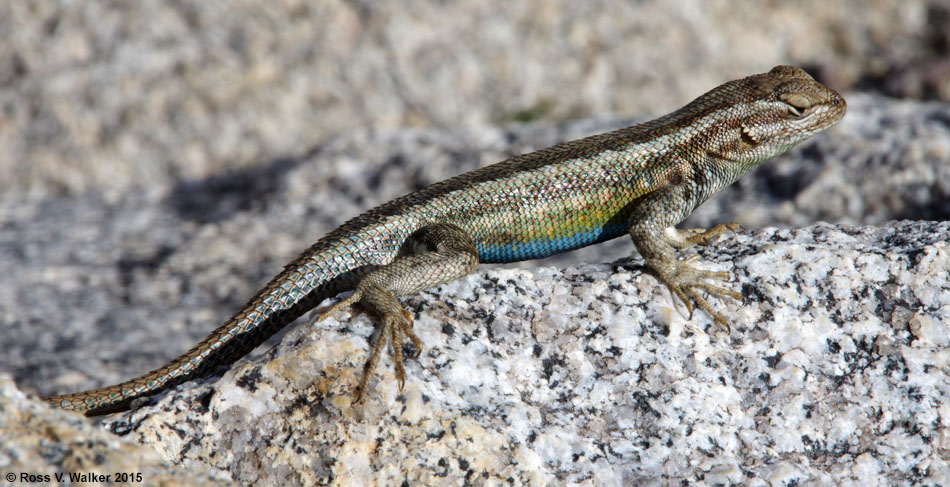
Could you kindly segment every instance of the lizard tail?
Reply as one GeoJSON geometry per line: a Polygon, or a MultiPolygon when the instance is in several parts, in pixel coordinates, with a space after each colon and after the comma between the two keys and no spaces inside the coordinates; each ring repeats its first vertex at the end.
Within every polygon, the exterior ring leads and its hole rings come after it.
{"type": "Polygon", "coordinates": [[[50,404],[63,409],[84,412],[88,417],[128,410],[135,399],[155,394],[179,384],[205,375],[217,366],[230,364],[236,361],[325,299],[351,288],[356,273],[352,270],[328,268],[319,260],[307,259],[306,262],[294,262],[272,281],[233,316],[185,353],[161,367],[141,376],[116,385],[77,393],[51,396],[45,398],[50,404]]]}
{"type": "Polygon", "coordinates": [[[288,313],[281,320],[276,315],[251,329],[241,332],[236,328],[241,320],[240,316],[235,316],[216,329],[185,353],[161,367],[139,377],[111,386],[77,393],[51,396],[44,399],[55,406],[64,409],[84,412],[88,416],[95,416],[128,410],[132,401],[167,389],[186,381],[201,377],[217,364],[231,363],[250,351],[299,316],[302,313],[288,313]]]}

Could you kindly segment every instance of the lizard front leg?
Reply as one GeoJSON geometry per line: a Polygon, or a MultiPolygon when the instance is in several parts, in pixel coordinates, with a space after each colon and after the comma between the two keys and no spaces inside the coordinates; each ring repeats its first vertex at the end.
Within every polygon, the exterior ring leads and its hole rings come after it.
{"type": "Polygon", "coordinates": [[[410,338],[417,351],[421,351],[422,343],[412,329],[412,316],[400,303],[396,297],[412,294],[457,279],[474,271],[479,261],[474,239],[464,229],[452,224],[433,224],[414,232],[405,242],[396,258],[390,263],[373,271],[360,280],[351,296],[338,303],[322,314],[317,320],[322,320],[340,309],[355,304],[378,319],[382,327],[371,354],[365,365],[355,396],[355,401],[359,401],[366,389],[368,381],[379,360],[387,336],[391,345],[396,377],[401,391],[405,381],[402,347],[405,338],[410,338]]]}
{"type": "Polygon", "coordinates": [[[711,229],[693,229],[679,230],[673,226],[687,215],[670,214],[668,209],[682,207],[683,199],[674,187],[652,193],[641,200],[629,220],[629,231],[637,250],[657,276],[686,306],[691,319],[694,310],[693,302],[709,314],[728,331],[730,327],[726,319],[709,304],[700,291],[742,300],[741,293],[704,281],[704,279],[714,279],[729,280],[731,276],[728,272],[712,271],[698,268],[693,265],[698,256],[683,260],[677,259],[675,249],[681,249],[697,244],[707,244],[715,237],[729,230],[735,231],[740,227],[734,223],[718,225],[711,229]]]}

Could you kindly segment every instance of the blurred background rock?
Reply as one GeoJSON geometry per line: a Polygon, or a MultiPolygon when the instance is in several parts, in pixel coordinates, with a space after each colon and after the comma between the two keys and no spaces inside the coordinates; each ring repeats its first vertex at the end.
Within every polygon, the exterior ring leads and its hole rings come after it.
{"type": "Polygon", "coordinates": [[[642,117],[666,113],[721,82],[789,63],[803,66],[828,85],[843,91],[860,90],[919,100],[950,100],[950,3],[945,0],[871,0],[847,3],[822,0],[742,2],[728,1],[600,1],[538,0],[515,2],[453,1],[239,1],[225,2],[144,0],[132,2],[100,1],[8,1],[0,4],[0,194],[16,197],[68,196],[92,191],[113,202],[130,189],[160,187],[304,155],[328,137],[356,128],[461,127],[539,120],[557,121],[606,113],[642,117]]]}

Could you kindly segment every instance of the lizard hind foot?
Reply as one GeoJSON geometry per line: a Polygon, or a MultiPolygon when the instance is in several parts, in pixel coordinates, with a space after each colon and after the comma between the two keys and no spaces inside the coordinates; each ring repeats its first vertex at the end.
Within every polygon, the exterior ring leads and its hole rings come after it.
{"type": "Polygon", "coordinates": [[[373,344],[371,354],[364,365],[362,374],[354,396],[354,403],[360,402],[367,388],[369,380],[379,361],[383,348],[388,340],[390,344],[393,357],[394,368],[399,390],[403,391],[406,375],[404,365],[403,345],[407,337],[414,345],[416,356],[422,349],[422,342],[413,331],[413,319],[411,313],[400,306],[399,313],[386,312],[381,318],[382,327],[378,336],[373,344]]]}
{"type": "Polygon", "coordinates": [[[357,306],[372,315],[380,326],[379,333],[372,345],[371,353],[364,365],[361,377],[354,394],[354,403],[360,402],[367,388],[369,380],[381,357],[382,351],[387,341],[391,346],[395,372],[400,392],[404,387],[406,374],[405,372],[403,346],[407,337],[413,343],[416,356],[422,349],[422,342],[413,330],[413,315],[403,307],[392,293],[368,283],[365,283],[357,287],[353,294],[337,303],[318,316],[317,321],[321,321],[349,306],[357,306]]]}

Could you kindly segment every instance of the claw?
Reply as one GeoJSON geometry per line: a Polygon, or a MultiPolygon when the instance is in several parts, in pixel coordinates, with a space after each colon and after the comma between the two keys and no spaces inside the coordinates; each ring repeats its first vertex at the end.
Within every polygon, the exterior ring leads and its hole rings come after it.
{"type": "Polygon", "coordinates": [[[699,282],[701,283],[696,283],[696,287],[698,287],[706,291],[711,294],[717,294],[727,296],[737,300],[742,300],[742,295],[739,293],[730,289],[703,282],[699,282]]]}
{"type": "Polygon", "coordinates": [[[393,356],[395,374],[400,392],[403,390],[405,382],[405,375],[402,345],[402,327],[393,322],[389,319],[388,327],[390,328],[390,344],[393,356]]]}
{"type": "Polygon", "coordinates": [[[402,329],[402,333],[411,340],[416,352],[416,356],[421,353],[422,347],[422,342],[414,332],[413,328],[414,320],[413,315],[407,310],[404,307],[401,311],[405,321],[399,325],[402,329]]]}
{"type": "MultiPolygon", "coordinates": [[[[672,285],[667,282],[667,286],[673,294],[675,294],[679,299],[686,307],[688,312],[691,320],[693,312],[693,308],[691,303],[682,289],[677,285],[672,285]]],[[[674,307],[675,305],[675,299],[674,301],[674,307]]]]}
{"type": "Polygon", "coordinates": [[[690,294],[700,307],[712,316],[715,322],[722,326],[726,329],[727,333],[731,333],[731,327],[724,317],[710,306],[706,300],[701,295],[701,294],[695,291],[691,291],[690,294]]]}

